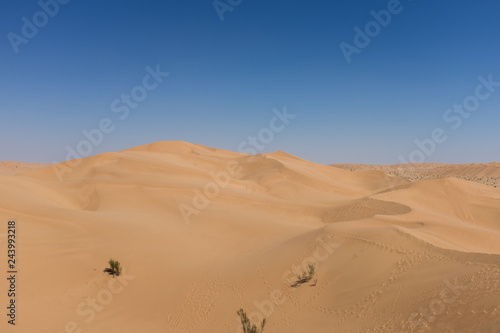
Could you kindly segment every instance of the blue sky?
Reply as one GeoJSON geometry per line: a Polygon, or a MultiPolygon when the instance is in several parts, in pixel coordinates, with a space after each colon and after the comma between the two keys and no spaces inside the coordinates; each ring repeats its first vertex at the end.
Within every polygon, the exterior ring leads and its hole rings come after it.
{"type": "Polygon", "coordinates": [[[317,163],[359,163],[392,164],[411,157],[416,161],[458,163],[498,161],[500,136],[500,87],[482,88],[483,95],[490,92],[460,124],[442,119],[448,109],[475,95],[479,76],[500,83],[500,44],[498,40],[500,5],[499,1],[439,1],[421,0],[361,1],[343,0],[314,2],[302,1],[220,0],[217,8],[231,9],[219,14],[212,1],[64,0],[55,14],[54,0],[40,0],[53,16],[38,13],[43,9],[37,1],[4,0],[0,5],[1,46],[0,89],[0,159],[33,162],[65,161],[68,148],[92,154],[120,150],[160,140],[181,140],[235,151],[251,136],[259,138],[275,115],[274,108],[297,116],[281,131],[274,133],[272,140],[260,143],[261,153],[282,150],[317,163]],[[110,105],[137,87],[141,91],[148,66],[154,70],[158,64],[161,72],[169,72],[123,120],[110,105]],[[355,26],[366,34],[366,26],[377,28],[372,12],[390,12],[391,22],[369,32],[370,43],[353,54],[349,64],[340,46],[342,41],[355,47],[355,26]],[[112,121],[114,128],[86,150],[79,146],[86,138],[82,132],[94,130],[106,118],[112,121]],[[431,133],[440,127],[448,139],[436,143],[431,133]],[[36,34],[24,27],[26,21],[40,25],[36,34]],[[424,142],[422,149],[414,141],[424,142]]]}

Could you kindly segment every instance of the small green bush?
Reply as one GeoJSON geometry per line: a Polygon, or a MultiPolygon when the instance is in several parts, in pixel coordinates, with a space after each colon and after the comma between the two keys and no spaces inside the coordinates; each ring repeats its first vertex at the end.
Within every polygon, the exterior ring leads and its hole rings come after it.
{"type": "MultiPolygon", "coordinates": [[[[293,287],[297,287],[304,283],[311,281],[315,274],[316,265],[314,264],[309,264],[308,267],[308,272],[303,272],[302,275],[298,275],[297,277],[297,281],[291,286],[293,287]]],[[[316,278],[314,285],[316,285],[317,281],[317,279],[316,278]]]]}
{"type": "Polygon", "coordinates": [[[108,272],[112,275],[118,276],[121,274],[122,270],[122,268],[119,262],[112,259],[110,259],[109,262],[110,268],[107,269],[108,272]]]}
{"type": "Polygon", "coordinates": [[[256,325],[252,323],[248,317],[243,309],[240,309],[237,313],[240,318],[244,333],[262,333],[266,324],[266,319],[263,319],[260,329],[258,329],[256,325]]]}

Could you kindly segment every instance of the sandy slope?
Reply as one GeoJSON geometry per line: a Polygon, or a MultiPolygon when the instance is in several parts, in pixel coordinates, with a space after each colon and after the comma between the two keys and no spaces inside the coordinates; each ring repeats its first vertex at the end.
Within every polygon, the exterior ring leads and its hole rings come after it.
{"type": "MultiPolygon", "coordinates": [[[[58,178],[52,167],[13,176],[1,176],[0,207],[2,253],[5,252],[6,220],[18,220],[19,258],[19,318],[15,329],[6,325],[5,314],[0,324],[1,332],[81,332],[240,332],[236,310],[242,307],[256,320],[266,316],[268,323],[265,332],[417,332],[426,328],[431,332],[498,332],[500,323],[500,189],[452,178],[413,182],[377,171],[353,172],[307,162],[282,152],[251,156],[180,142],[160,142],[116,153],[109,153],[71,162],[75,167],[58,178]],[[290,287],[308,263],[317,263],[316,286],[312,281],[296,288],[290,287]],[[114,278],[102,272],[111,257],[120,260],[125,270],[121,278],[114,278]]],[[[5,305],[7,284],[2,282],[0,301],[5,305]]],[[[6,260],[1,260],[1,270],[5,271],[6,260]]]]}
{"type": "Polygon", "coordinates": [[[451,177],[473,181],[478,183],[495,187],[500,187],[500,162],[493,162],[484,164],[451,164],[429,163],[415,163],[391,165],[377,165],[355,164],[333,164],[330,166],[352,171],[359,171],[378,170],[394,176],[404,177],[414,181],[426,179],[439,179],[451,177]]]}

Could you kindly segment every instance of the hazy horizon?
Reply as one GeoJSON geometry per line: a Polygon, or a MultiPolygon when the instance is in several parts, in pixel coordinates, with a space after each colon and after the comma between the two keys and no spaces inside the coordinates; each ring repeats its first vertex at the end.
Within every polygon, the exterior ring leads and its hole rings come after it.
{"type": "MultiPolygon", "coordinates": [[[[483,164],[500,163],[500,160],[491,160],[493,161],[479,162],[474,161],[470,162],[460,162],[456,163],[440,162],[439,161],[435,162],[416,162],[414,163],[431,164],[447,164],[451,165],[468,164],[483,164]]],[[[350,165],[348,164],[357,165],[355,164],[364,165],[383,166],[388,165],[392,165],[405,164],[403,163],[395,163],[391,164],[377,163],[371,163],[355,162],[351,163],[347,162],[330,162],[324,163],[314,162],[316,163],[328,165],[343,164],[350,165]]],[[[0,162],[18,162],[32,164],[46,164],[59,163],[64,161],[56,162],[46,162],[23,160],[10,160],[6,159],[4,160],[0,160],[0,162]]],[[[124,150],[116,150],[114,151],[100,152],[89,156],[93,156],[105,153],[114,152],[119,152],[124,150]]],[[[278,152],[284,150],[277,150],[273,151],[262,152],[264,154],[270,154],[278,152]]],[[[199,144],[211,148],[221,149],[217,147],[211,147],[198,143],[194,142],[193,144],[199,144]]],[[[232,150],[230,149],[222,149],[238,153],[237,149],[232,150]]],[[[291,154],[291,155],[307,160],[307,159],[300,156],[295,155],[291,154]]],[[[135,146],[124,149],[125,150],[139,146],[135,146]]],[[[412,161],[408,163],[413,163],[412,161]]],[[[287,153],[289,152],[283,151],[287,153]]]]}

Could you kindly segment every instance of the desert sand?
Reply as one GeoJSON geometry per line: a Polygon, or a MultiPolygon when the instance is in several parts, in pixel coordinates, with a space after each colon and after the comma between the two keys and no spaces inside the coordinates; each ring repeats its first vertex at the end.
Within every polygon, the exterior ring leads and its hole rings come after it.
{"type": "Polygon", "coordinates": [[[357,171],[380,170],[387,174],[406,178],[413,181],[428,179],[456,178],[463,179],[495,187],[500,187],[500,162],[494,162],[482,164],[452,164],[430,163],[416,163],[389,165],[344,164],[331,164],[331,166],[352,171],[357,171]]]}
{"type": "MultiPolygon", "coordinates": [[[[6,222],[13,219],[18,223],[18,314],[16,327],[10,327],[3,312],[0,332],[127,332],[226,333],[241,332],[236,310],[243,308],[254,322],[267,318],[266,333],[335,332],[500,332],[500,189],[471,181],[454,178],[411,180],[375,170],[355,172],[309,162],[282,152],[251,156],[182,142],[159,142],[115,153],[108,153],[13,175],[0,175],[1,269],[6,272],[6,222]],[[313,280],[296,287],[291,286],[309,264],[317,265],[313,280]],[[125,270],[119,278],[103,273],[110,258],[119,260],[125,270]]],[[[1,280],[0,300],[5,313],[7,281],[1,280]]],[[[470,169],[470,177],[495,177],[499,175],[470,169]]],[[[445,165],[439,167],[444,178],[447,170],[445,165]]]]}
{"type": "Polygon", "coordinates": [[[31,163],[11,161],[0,161],[0,175],[15,175],[33,170],[39,169],[42,168],[49,166],[49,164],[43,163],[31,163]]]}

